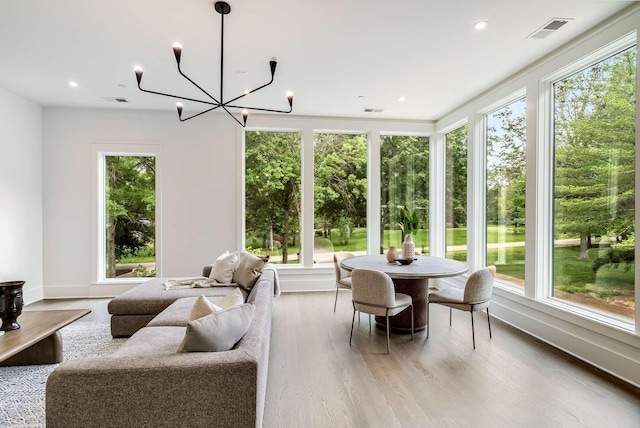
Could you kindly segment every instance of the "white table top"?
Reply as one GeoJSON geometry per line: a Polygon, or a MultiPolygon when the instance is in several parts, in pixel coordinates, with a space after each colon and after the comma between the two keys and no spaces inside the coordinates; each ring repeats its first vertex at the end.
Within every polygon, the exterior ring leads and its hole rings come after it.
{"type": "Polygon", "coordinates": [[[401,265],[397,263],[389,263],[385,255],[365,255],[343,260],[340,265],[345,269],[350,271],[354,269],[369,269],[381,271],[389,275],[391,278],[406,279],[440,278],[460,275],[467,272],[467,265],[456,260],[439,257],[425,256],[416,256],[416,260],[412,263],[408,265],[401,265]]]}

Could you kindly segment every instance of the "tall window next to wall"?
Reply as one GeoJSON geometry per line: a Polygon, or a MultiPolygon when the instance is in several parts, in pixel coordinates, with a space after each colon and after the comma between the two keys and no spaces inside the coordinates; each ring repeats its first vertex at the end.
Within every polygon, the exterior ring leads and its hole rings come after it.
{"type": "Polygon", "coordinates": [[[315,225],[314,244],[314,263],[332,263],[334,252],[343,251],[367,253],[367,134],[342,134],[316,133],[314,137],[315,180],[314,185],[314,221],[315,225]]]}
{"type": "Polygon", "coordinates": [[[465,125],[445,134],[446,154],[446,257],[465,262],[467,258],[467,144],[468,125],[465,125]]]}
{"type": "Polygon", "coordinates": [[[301,134],[296,132],[246,131],[245,136],[245,245],[247,250],[258,254],[269,255],[271,263],[295,264],[300,262],[301,198],[301,134]]]}
{"type": "Polygon", "coordinates": [[[486,198],[486,237],[487,241],[486,254],[487,265],[496,265],[498,278],[515,285],[524,286],[525,258],[525,184],[526,104],[523,97],[485,116],[486,142],[486,181],[487,185],[486,198]]]}
{"type": "Polygon", "coordinates": [[[104,212],[105,247],[104,254],[105,278],[148,277],[154,277],[156,272],[155,242],[156,234],[155,212],[156,204],[156,165],[154,156],[115,155],[106,154],[104,158],[104,212]]]}
{"type": "Polygon", "coordinates": [[[413,136],[395,136],[383,135],[381,139],[380,167],[381,181],[381,252],[386,251],[391,245],[401,249],[401,244],[404,238],[403,233],[399,226],[401,222],[401,210],[406,207],[411,213],[415,211],[419,219],[419,229],[413,238],[417,249],[424,255],[428,254],[429,238],[428,234],[429,212],[429,138],[413,136]]]}
{"type": "Polygon", "coordinates": [[[594,64],[553,84],[554,106],[554,280],[553,297],[633,323],[635,307],[634,293],[635,205],[635,155],[636,48],[632,47],[594,64]]]}

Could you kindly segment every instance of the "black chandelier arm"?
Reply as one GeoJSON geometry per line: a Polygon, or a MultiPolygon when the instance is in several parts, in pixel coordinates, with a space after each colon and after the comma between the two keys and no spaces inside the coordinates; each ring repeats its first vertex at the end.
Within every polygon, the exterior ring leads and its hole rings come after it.
{"type": "Polygon", "coordinates": [[[182,118],[182,117],[179,113],[179,120],[182,122],[186,121],[199,116],[203,114],[207,113],[221,107],[221,105],[217,105],[213,107],[196,114],[186,118],[182,118]]]}
{"type": "Polygon", "coordinates": [[[205,90],[190,78],[181,70],[180,63],[178,63],[178,70],[181,75],[200,90],[201,91],[214,101],[215,103],[220,104],[221,104],[218,100],[211,95],[205,90]]]}
{"type": "Polygon", "coordinates": [[[292,105],[291,105],[289,110],[288,111],[284,110],[268,109],[264,108],[250,107],[244,106],[230,105],[226,103],[222,106],[225,107],[243,109],[251,111],[251,110],[269,112],[279,113],[283,113],[287,114],[292,112],[292,105]]]}
{"type": "Polygon", "coordinates": [[[226,105],[246,96],[268,86],[272,84],[274,80],[273,74],[271,80],[267,83],[243,94],[237,97],[227,101],[225,104],[226,105]]]}
{"type": "Polygon", "coordinates": [[[238,124],[244,128],[245,126],[246,125],[241,122],[228,110],[226,105],[222,104],[221,107],[235,120],[238,124]]]}
{"type": "Polygon", "coordinates": [[[205,104],[212,105],[219,107],[221,104],[217,102],[204,101],[181,96],[153,91],[145,89],[141,87],[140,83],[138,83],[138,88],[143,92],[169,97],[196,102],[205,104]]]}

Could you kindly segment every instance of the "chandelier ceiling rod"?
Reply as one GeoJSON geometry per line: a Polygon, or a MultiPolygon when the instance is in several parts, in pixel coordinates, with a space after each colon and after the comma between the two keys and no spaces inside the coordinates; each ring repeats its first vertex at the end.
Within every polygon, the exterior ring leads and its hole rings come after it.
{"type": "Polygon", "coordinates": [[[224,61],[224,16],[230,13],[231,9],[229,4],[223,1],[219,1],[214,4],[215,9],[221,16],[220,69],[220,99],[219,101],[184,73],[181,68],[181,58],[182,48],[181,44],[177,42],[173,44],[173,50],[179,73],[203,93],[212,100],[210,101],[197,99],[145,89],[141,87],[141,82],[143,74],[143,69],[138,65],[134,69],[139,89],[144,92],[195,102],[211,106],[207,109],[188,117],[182,118],[183,104],[180,102],[176,103],[179,120],[183,122],[219,108],[223,109],[239,124],[245,128],[249,110],[279,113],[292,113],[293,95],[287,92],[287,98],[289,106],[289,111],[282,110],[262,108],[231,104],[240,99],[248,95],[266,87],[273,83],[277,62],[276,58],[271,58],[269,63],[270,67],[271,77],[270,81],[252,90],[247,90],[242,94],[230,100],[224,101],[223,91],[224,75],[223,71],[224,61]],[[237,109],[241,109],[241,113],[243,118],[242,122],[231,113],[230,108],[237,109]]]}

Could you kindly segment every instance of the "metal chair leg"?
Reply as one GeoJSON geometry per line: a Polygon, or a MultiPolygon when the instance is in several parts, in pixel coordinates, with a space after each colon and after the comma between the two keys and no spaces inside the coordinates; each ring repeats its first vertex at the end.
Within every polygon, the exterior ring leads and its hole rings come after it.
{"type": "Polygon", "coordinates": [[[473,314],[473,310],[470,311],[471,316],[472,332],[473,348],[475,351],[475,340],[474,323],[473,314]]]}
{"type": "Polygon", "coordinates": [[[387,355],[389,355],[390,354],[389,347],[390,336],[389,331],[389,317],[387,312],[386,319],[386,325],[387,343],[387,355]]]}
{"type": "Polygon", "coordinates": [[[352,320],[351,331],[350,335],[350,339],[349,343],[351,347],[353,333],[353,329],[355,320],[355,314],[356,312],[355,307],[354,305],[354,310],[352,320]]]}
{"type": "Polygon", "coordinates": [[[427,333],[426,337],[427,339],[429,338],[430,320],[430,304],[431,303],[427,302],[427,333]]]}
{"type": "Polygon", "coordinates": [[[369,328],[371,334],[372,329],[371,324],[371,314],[368,314],[369,324],[369,328]]]}
{"type": "Polygon", "coordinates": [[[490,338],[492,338],[492,334],[491,330],[490,319],[489,308],[487,307],[486,311],[487,313],[488,328],[489,327],[490,338]]]}
{"type": "Polygon", "coordinates": [[[450,306],[450,327],[452,324],[452,309],[450,306]]]}
{"type": "Polygon", "coordinates": [[[339,286],[336,286],[336,292],[334,306],[334,313],[335,313],[337,305],[337,300],[339,288],[339,286]]]}

